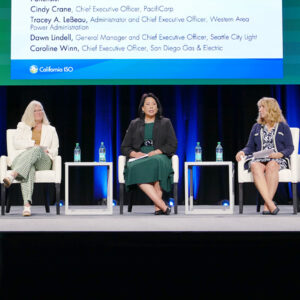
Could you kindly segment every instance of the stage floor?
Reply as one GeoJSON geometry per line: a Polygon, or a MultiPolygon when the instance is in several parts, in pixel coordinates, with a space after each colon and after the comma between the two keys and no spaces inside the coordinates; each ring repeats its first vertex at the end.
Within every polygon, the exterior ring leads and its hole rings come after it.
{"type": "MultiPolygon", "coordinates": [[[[280,210],[279,214],[275,216],[269,215],[266,216],[256,212],[256,206],[253,205],[249,206],[244,206],[244,212],[242,215],[238,213],[238,205],[234,209],[234,214],[226,215],[217,214],[207,215],[200,214],[196,215],[186,215],[184,212],[184,206],[178,206],[178,215],[175,215],[172,208],[172,214],[168,216],[154,216],[152,206],[134,206],[131,213],[127,213],[127,206],[124,206],[124,215],[119,215],[119,206],[114,207],[114,211],[113,215],[85,215],[81,216],[73,215],[65,215],[64,211],[64,207],[61,207],[61,215],[56,215],[54,206],[51,206],[51,211],[47,214],[43,206],[32,206],[32,217],[22,217],[22,206],[15,206],[11,208],[11,212],[4,216],[0,216],[0,232],[249,232],[253,231],[268,232],[296,232],[300,231],[300,212],[296,215],[292,215],[292,206],[279,206],[280,210]]],[[[87,208],[85,207],[72,207],[75,208],[87,208]]]]}

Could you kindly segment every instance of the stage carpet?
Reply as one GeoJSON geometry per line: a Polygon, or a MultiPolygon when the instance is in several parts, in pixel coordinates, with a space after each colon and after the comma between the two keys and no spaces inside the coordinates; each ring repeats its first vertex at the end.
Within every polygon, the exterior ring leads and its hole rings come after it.
{"type": "Polygon", "coordinates": [[[127,206],[124,207],[124,215],[119,215],[119,207],[114,207],[113,216],[65,216],[63,206],[60,215],[55,215],[55,207],[51,206],[51,212],[46,215],[44,207],[33,206],[31,217],[26,218],[21,216],[22,206],[14,206],[10,213],[0,217],[0,299],[170,299],[213,299],[217,297],[233,297],[237,299],[272,299],[279,296],[288,299],[299,299],[300,215],[292,215],[292,206],[280,206],[281,212],[276,216],[264,216],[256,212],[256,206],[245,206],[243,215],[238,214],[238,206],[233,215],[185,215],[183,206],[179,206],[179,214],[167,216],[153,216],[153,206],[134,206],[132,214],[127,212],[127,206]]]}
{"type": "MultiPolygon", "coordinates": [[[[132,212],[127,212],[127,206],[124,207],[124,214],[120,215],[118,206],[114,207],[113,215],[65,215],[64,207],[61,208],[61,215],[56,215],[55,206],[51,206],[50,213],[46,213],[44,207],[40,206],[32,206],[32,217],[22,217],[22,206],[16,206],[12,207],[10,212],[0,217],[0,231],[5,232],[113,232],[236,232],[247,232],[251,231],[270,232],[300,232],[300,213],[296,215],[292,214],[292,206],[280,206],[280,212],[277,216],[266,215],[256,212],[256,206],[244,206],[244,214],[238,214],[238,206],[235,207],[234,214],[186,215],[184,211],[184,206],[179,206],[177,216],[172,209],[171,215],[167,216],[162,215],[156,216],[153,213],[155,209],[151,206],[142,205],[144,206],[133,206],[132,212]]],[[[91,206],[74,206],[71,208],[78,209],[91,208],[91,206]]],[[[96,205],[93,209],[98,210],[96,205]]]]}

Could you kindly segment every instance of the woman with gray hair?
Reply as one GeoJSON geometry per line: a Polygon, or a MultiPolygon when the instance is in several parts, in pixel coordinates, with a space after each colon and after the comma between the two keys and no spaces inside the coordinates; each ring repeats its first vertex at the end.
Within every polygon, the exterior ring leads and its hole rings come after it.
{"type": "Polygon", "coordinates": [[[35,174],[35,170],[47,170],[51,169],[52,161],[58,153],[59,141],[55,127],[51,126],[41,103],[37,101],[33,100],[28,105],[22,117],[21,122],[18,122],[16,134],[14,138],[14,146],[16,150],[12,157],[10,157],[10,161],[12,161],[12,173],[3,179],[4,184],[7,189],[15,179],[19,180],[21,183],[21,188],[24,204],[23,216],[31,216],[31,210],[32,198],[35,174]]]}

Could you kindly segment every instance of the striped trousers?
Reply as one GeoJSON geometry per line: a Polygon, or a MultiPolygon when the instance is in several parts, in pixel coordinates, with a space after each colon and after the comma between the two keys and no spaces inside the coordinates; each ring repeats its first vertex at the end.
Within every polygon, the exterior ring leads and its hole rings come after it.
{"type": "Polygon", "coordinates": [[[32,203],[32,197],[34,184],[35,174],[35,170],[51,170],[52,162],[49,156],[43,151],[41,147],[33,147],[23,152],[16,157],[12,163],[12,170],[18,173],[16,179],[20,181],[21,185],[21,189],[24,203],[25,206],[28,202],[32,203]]]}

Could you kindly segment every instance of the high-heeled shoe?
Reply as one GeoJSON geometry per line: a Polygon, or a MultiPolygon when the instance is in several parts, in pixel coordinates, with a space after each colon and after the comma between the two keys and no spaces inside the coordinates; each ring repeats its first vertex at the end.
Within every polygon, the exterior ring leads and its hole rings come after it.
{"type": "Polygon", "coordinates": [[[272,215],[277,215],[280,210],[276,205],[276,208],[271,212],[269,213],[272,215]]]}
{"type": "Polygon", "coordinates": [[[4,186],[7,188],[9,188],[13,182],[15,178],[11,175],[8,175],[7,177],[3,179],[4,186]]]}
{"type": "Polygon", "coordinates": [[[264,210],[262,213],[262,215],[270,215],[272,213],[270,211],[264,210]]]}
{"type": "Polygon", "coordinates": [[[163,215],[164,214],[163,210],[156,210],[154,214],[157,215],[163,215]]]}
{"type": "Polygon", "coordinates": [[[168,205],[167,208],[165,212],[162,213],[165,215],[170,215],[171,211],[171,209],[168,205]]]}

